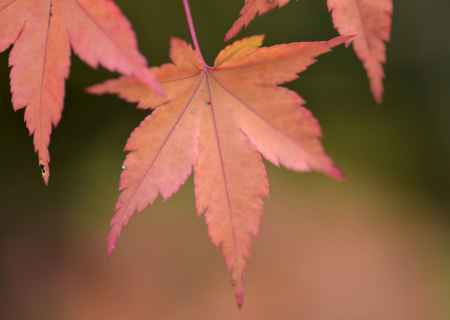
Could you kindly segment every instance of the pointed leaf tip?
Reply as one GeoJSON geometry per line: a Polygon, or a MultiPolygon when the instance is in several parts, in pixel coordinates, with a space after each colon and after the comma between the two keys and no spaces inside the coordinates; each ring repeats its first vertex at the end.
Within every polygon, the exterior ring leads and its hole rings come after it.
{"type": "Polygon", "coordinates": [[[244,277],[243,270],[239,271],[234,269],[231,282],[234,291],[234,295],[237,306],[240,310],[242,309],[245,302],[245,290],[244,277]]]}
{"type": "Polygon", "coordinates": [[[108,235],[107,240],[107,250],[108,256],[111,256],[113,253],[116,247],[118,235],[116,233],[112,233],[114,232],[114,229],[112,229],[108,235]]]}
{"type": "Polygon", "coordinates": [[[289,0],[246,0],[243,8],[241,9],[240,16],[228,31],[225,36],[225,41],[229,40],[238,34],[241,30],[249,25],[256,17],[264,14],[278,7],[282,7],[288,4],[289,0]]]}
{"type": "Polygon", "coordinates": [[[355,37],[354,35],[346,35],[344,36],[338,36],[329,40],[328,43],[331,48],[333,48],[342,44],[345,44],[345,47],[349,47],[352,43],[355,37]]]}
{"type": "Polygon", "coordinates": [[[115,249],[115,244],[111,244],[108,240],[108,245],[107,252],[108,256],[111,256],[113,253],[115,249]]]}
{"type": "Polygon", "coordinates": [[[48,186],[49,182],[50,172],[49,165],[43,162],[40,162],[39,165],[41,171],[41,175],[46,186],[48,186]]]}
{"type": "Polygon", "coordinates": [[[376,103],[379,104],[383,104],[384,92],[383,88],[377,89],[379,88],[375,88],[375,85],[373,85],[374,89],[372,89],[373,96],[376,103]]]}
{"type": "Polygon", "coordinates": [[[337,180],[338,181],[344,181],[346,179],[345,175],[338,167],[334,166],[330,169],[329,173],[329,176],[337,180]]]}
{"type": "Polygon", "coordinates": [[[243,286],[242,285],[238,285],[240,286],[235,287],[235,298],[237,306],[241,311],[243,307],[245,302],[245,290],[243,286]]]}

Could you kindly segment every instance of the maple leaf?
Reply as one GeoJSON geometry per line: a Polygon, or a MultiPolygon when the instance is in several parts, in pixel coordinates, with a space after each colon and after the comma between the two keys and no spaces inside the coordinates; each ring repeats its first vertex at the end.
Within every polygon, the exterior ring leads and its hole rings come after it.
{"type": "Polygon", "coordinates": [[[255,18],[277,8],[282,7],[288,4],[290,0],[246,0],[244,6],[240,12],[240,16],[232,26],[226,34],[225,39],[227,41],[237,35],[243,28],[248,26],[255,18]]]}
{"type": "MultiPolygon", "coordinates": [[[[386,43],[390,41],[393,7],[393,0],[327,0],[328,8],[332,14],[334,25],[341,35],[355,35],[353,40],[355,52],[364,65],[369,77],[371,89],[374,98],[378,104],[382,102],[384,89],[383,86],[384,72],[383,67],[386,61],[386,43]]],[[[227,33],[225,39],[228,40],[235,36],[240,30],[248,25],[257,15],[261,15],[269,11],[287,4],[290,0],[246,0],[239,19],[233,25],[227,33]]]]}
{"type": "Polygon", "coordinates": [[[221,249],[230,272],[238,305],[242,306],[244,297],[243,273],[249,255],[252,238],[257,235],[263,208],[263,199],[268,193],[268,181],[261,155],[276,165],[281,165],[296,171],[316,170],[339,179],[341,174],[324,151],[320,143],[321,131],[318,123],[309,111],[303,107],[304,101],[296,93],[278,85],[294,80],[298,74],[314,63],[317,56],[346,41],[349,37],[339,37],[328,41],[284,44],[261,48],[263,36],[254,36],[234,43],[223,50],[216,59],[213,67],[203,66],[201,57],[184,41],[177,39],[171,40],[171,59],[173,63],[163,65],[155,71],[167,95],[166,99],[156,95],[137,79],[129,76],[113,80],[92,87],[87,90],[95,94],[116,94],[130,102],[137,102],[139,108],[153,111],[133,132],[126,146],[127,157],[124,163],[120,186],[121,191],[108,240],[108,249],[111,253],[123,228],[134,214],[141,211],[156,200],[159,195],[165,200],[175,193],[193,172],[194,176],[197,212],[205,217],[211,241],[221,249]]]}
{"type": "Polygon", "coordinates": [[[65,80],[69,75],[71,46],[79,57],[92,67],[96,68],[99,64],[110,70],[114,70],[129,75],[135,75],[148,85],[160,91],[157,82],[147,68],[146,60],[138,51],[135,35],[129,23],[114,2],[109,0],[0,0],[0,54],[14,43],[9,62],[11,68],[11,86],[13,107],[16,111],[25,108],[25,121],[30,134],[34,137],[35,150],[38,154],[44,180],[48,184],[50,158],[48,150],[52,128],[58,124],[61,118],[64,102],[65,80]]]}

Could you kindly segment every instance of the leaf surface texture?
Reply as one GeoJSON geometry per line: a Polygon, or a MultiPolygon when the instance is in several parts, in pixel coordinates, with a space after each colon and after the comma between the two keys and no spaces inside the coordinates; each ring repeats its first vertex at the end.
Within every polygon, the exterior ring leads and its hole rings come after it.
{"type": "Polygon", "coordinates": [[[138,78],[127,76],[88,88],[90,92],[96,94],[116,94],[124,99],[152,112],[131,135],[126,147],[127,156],[120,182],[121,194],[118,201],[109,236],[109,252],[113,250],[123,228],[134,214],[143,210],[160,196],[166,200],[178,190],[193,172],[194,178],[197,213],[205,217],[211,241],[221,249],[231,276],[238,304],[242,306],[244,299],[244,272],[250,252],[252,240],[257,235],[263,211],[263,201],[269,192],[269,188],[263,158],[296,171],[318,171],[339,179],[341,175],[325,152],[320,141],[321,133],[319,125],[310,112],[305,109],[303,100],[294,92],[278,85],[297,79],[298,74],[314,63],[316,57],[329,51],[332,47],[345,42],[349,38],[340,37],[327,41],[283,44],[270,47],[261,47],[263,37],[257,36],[238,41],[224,49],[217,57],[214,67],[203,67],[201,60],[190,46],[182,40],[173,39],[171,46],[172,63],[163,65],[154,72],[167,94],[167,98],[163,98],[150,91],[138,78]]]}

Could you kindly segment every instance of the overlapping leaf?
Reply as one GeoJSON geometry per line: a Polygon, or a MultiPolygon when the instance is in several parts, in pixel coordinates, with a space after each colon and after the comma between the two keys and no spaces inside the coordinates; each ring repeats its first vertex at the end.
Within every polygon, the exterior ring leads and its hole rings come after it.
{"type": "Polygon", "coordinates": [[[297,79],[298,74],[314,63],[317,56],[348,40],[345,36],[322,42],[293,43],[260,48],[263,38],[259,36],[241,40],[226,48],[218,56],[213,67],[203,66],[200,58],[190,46],[181,40],[173,39],[171,46],[171,58],[174,63],[163,65],[155,71],[167,95],[166,99],[157,96],[135,77],[124,77],[92,87],[88,91],[97,94],[110,93],[120,95],[124,99],[152,112],[131,135],[126,147],[127,154],[120,184],[121,195],[118,201],[109,236],[109,251],[113,251],[122,229],[134,214],[143,210],[160,196],[165,199],[174,194],[193,172],[194,176],[197,212],[205,217],[211,241],[221,249],[231,274],[237,302],[242,306],[244,297],[244,271],[250,252],[252,238],[257,235],[263,208],[263,199],[268,193],[268,182],[261,155],[273,163],[298,171],[315,170],[339,179],[341,174],[323,150],[320,141],[321,133],[319,125],[310,112],[303,107],[304,102],[296,93],[278,85],[297,79]]]}
{"type": "MultiPolygon", "coordinates": [[[[384,73],[383,66],[386,61],[386,47],[385,43],[389,41],[390,37],[393,6],[392,0],[327,0],[329,10],[332,14],[334,25],[341,35],[354,35],[354,48],[357,55],[363,63],[369,78],[372,93],[376,101],[380,103],[383,97],[383,85],[384,73]]],[[[226,40],[234,37],[241,29],[249,24],[257,15],[261,15],[273,9],[286,5],[290,0],[246,0],[239,19],[234,24],[226,35],[226,40]]]]}
{"type": "Polygon", "coordinates": [[[142,81],[158,90],[158,85],[147,67],[145,58],[139,53],[134,33],[130,25],[113,1],[107,0],[0,0],[0,53],[14,44],[10,56],[12,97],[14,110],[25,109],[25,119],[29,132],[34,138],[34,144],[43,173],[44,181],[48,183],[50,158],[48,150],[52,128],[59,123],[63,109],[65,88],[65,80],[68,76],[70,65],[70,52],[71,46],[79,57],[91,66],[96,67],[100,64],[108,69],[139,77],[142,81]]]}

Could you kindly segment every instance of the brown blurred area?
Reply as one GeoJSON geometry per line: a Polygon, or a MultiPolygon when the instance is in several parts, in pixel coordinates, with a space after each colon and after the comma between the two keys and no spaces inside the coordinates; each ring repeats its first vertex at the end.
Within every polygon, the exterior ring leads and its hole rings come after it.
{"type": "MultiPolygon", "coordinates": [[[[396,10],[392,43],[389,47],[385,102],[379,106],[373,104],[364,72],[351,51],[341,47],[323,58],[289,87],[302,95],[323,126],[325,147],[348,177],[345,182],[336,182],[317,174],[298,174],[268,165],[271,188],[259,237],[255,242],[247,273],[247,298],[243,311],[238,311],[221,254],[210,244],[204,222],[195,215],[192,180],[169,201],[157,203],[135,218],[125,231],[114,254],[109,258],[106,253],[106,236],[115,201],[124,145],[130,132],[144,118],[144,113],[113,97],[94,97],[86,94],[83,88],[113,76],[108,72],[91,70],[74,57],[71,76],[67,83],[66,107],[62,122],[54,134],[52,144],[52,179],[48,189],[42,185],[31,142],[23,124],[23,114],[11,111],[6,54],[0,55],[0,144],[2,148],[0,190],[0,213],[2,218],[0,274],[0,319],[22,320],[227,319],[390,320],[444,320],[450,317],[450,86],[450,43],[441,32],[449,28],[447,19],[450,3],[446,0],[435,0],[432,6],[420,0],[395,1],[396,10]]],[[[143,50],[153,66],[167,61],[168,43],[171,36],[187,37],[181,1],[161,2],[117,1],[133,22],[143,50]]],[[[268,44],[306,40],[325,40],[335,35],[323,2],[310,0],[292,2],[287,7],[256,20],[241,36],[266,33],[268,44]]],[[[203,49],[210,61],[223,45],[223,35],[237,15],[243,1],[191,1],[203,49]]]]}
{"type": "MultiPolygon", "coordinates": [[[[12,238],[6,246],[4,263],[9,306],[4,319],[199,319],[273,319],[279,317],[286,319],[358,319],[413,320],[444,319],[442,277],[445,272],[437,245],[445,235],[443,229],[429,221],[410,221],[406,223],[393,218],[399,210],[407,210],[412,216],[431,209],[420,205],[398,207],[396,195],[387,196],[376,188],[358,192],[356,201],[351,192],[330,196],[328,192],[335,188],[331,183],[327,188],[319,187],[311,191],[306,191],[303,200],[297,196],[298,192],[290,186],[274,190],[268,202],[260,237],[256,243],[247,276],[247,303],[240,313],[235,305],[228,276],[219,254],[208,242],[205,225],[194,216],[192,201],[187,194],[193,191],[189,185],[181,196],[176,196],[172,205],[158,204],[157,208],[148,210],[128,227],[115,254],[108,258],[105,252],[104,236],[94,230],[78,234],[59,248],[39,234],[20,239],[12,238]],[[376,201],[378,197],[386,201],[376,201]]],[[[282,179],[275,178],[273,184],[281,185],[282,179]]]]}

